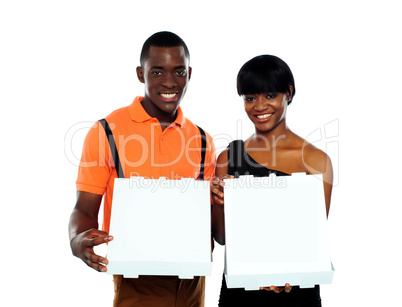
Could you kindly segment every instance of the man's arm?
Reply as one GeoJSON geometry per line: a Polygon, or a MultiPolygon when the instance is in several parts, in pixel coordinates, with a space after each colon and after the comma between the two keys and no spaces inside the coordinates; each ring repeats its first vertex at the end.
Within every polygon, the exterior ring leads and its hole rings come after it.
{"type": "Polygon", "coordinates": [[[77,201],[74,209],[70,217],[69,228],[70,244],[73,255],[84,261],[87,265],[96,270],[102,272],[107,272],[106,264],[108,264],[108,260],[94,253],[93,247],[111,241],[113,238],[103,231],[98,230],[98,215],[102,197],[103,196],[87,192],[79,191],[77,193],[77,201]]]}

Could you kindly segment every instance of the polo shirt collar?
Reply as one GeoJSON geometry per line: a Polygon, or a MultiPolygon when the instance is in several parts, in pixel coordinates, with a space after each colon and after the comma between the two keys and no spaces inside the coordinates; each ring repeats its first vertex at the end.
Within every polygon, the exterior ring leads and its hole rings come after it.
{"type": "MultiPolygon", "coordinates": [[[[137,96],[129,107],[129,113],[132,120],[138,122],[144,122],[152,119],[154,117],[152,117],[146,112],[141,103],[141,101],[145,98],[141,96],[137,96]]],[[[182,111],[180,107],[178,107],[176,120],[173,122],[180,126],[184,125],[185,119],[182,111]]]]}

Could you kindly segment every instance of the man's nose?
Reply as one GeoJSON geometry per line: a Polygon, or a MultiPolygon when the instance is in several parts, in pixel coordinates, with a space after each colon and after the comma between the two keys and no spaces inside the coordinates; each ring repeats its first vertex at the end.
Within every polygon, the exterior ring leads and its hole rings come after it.
{"type": "Polygon", "coordinates": [[[168,88],[173,88],[177,86],[177,82],[175,80],[174,76],[171,74],[165,74],[165,77],[164,77],[162,85],[168,88]]]}

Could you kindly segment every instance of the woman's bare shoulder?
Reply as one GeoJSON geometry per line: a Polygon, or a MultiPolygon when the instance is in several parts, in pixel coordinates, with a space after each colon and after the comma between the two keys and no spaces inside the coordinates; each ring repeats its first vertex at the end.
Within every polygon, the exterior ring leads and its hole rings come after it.
{"type": "Polygon", "coordinates": [[[331,161],[328,155],[322,150],[305,140],[301,138],[303,141],[301,148],[301,154],[303,163],[306,169],[310,173],[324,173],[328,170],[328,166],[331,166],[331,161]]]}

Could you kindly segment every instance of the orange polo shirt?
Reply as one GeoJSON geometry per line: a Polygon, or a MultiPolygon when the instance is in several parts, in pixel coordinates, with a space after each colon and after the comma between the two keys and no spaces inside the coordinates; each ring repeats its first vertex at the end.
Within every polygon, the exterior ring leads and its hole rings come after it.
{"type": "MultiPolygon", "coordinates": [[[[163,177],[170,179],[179,179],[183,177],[194,178],[199,177],[201,156],[201,137],[198,127],[185,117],[179,106],[176,120],[163,131],[157,119],[150,116],[144,109],[141,104],[142,97],[136,97],[133,103],[126,107],[116,110],[105,118],[109,124],[115,140],[124,174],[127,179],[134,175],[152,179],[163,177]]],[[[89,131],[85,140],[76,184],[77,190],[104,195],[104,217],[102,229],[109,233],[114,181],[117,175],[109,145],[105,132],[101,124],[97,122],[89,131]]],[[[206,132],[207,142],[204,168],[204,181],[213,179],[216,159],[215,149],[212,137],[206,132]]]]}

